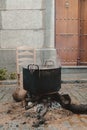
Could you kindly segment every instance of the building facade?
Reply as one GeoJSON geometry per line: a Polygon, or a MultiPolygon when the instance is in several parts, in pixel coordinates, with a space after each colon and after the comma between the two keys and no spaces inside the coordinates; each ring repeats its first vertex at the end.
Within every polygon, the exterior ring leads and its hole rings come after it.
{"type": "Polygon", "coordinates": [[[86,6],[87,4],[87,0],[0,0],[0,67],[6,67],[8,70],[12,71],[16,69],[16,47],[24,45],[37,49],[37,61],[40,62],[38,58],[39,57],[41,58],[39,59],[46,58],[55,60],[56,55],[56,50],[61,60],[61,64],[64,65],[87,65],[87,10],[86,6]]]}
{"type": "Polygon", "coordinates": [[[43,48],[45,52],[45,48],[48,49],[46,52],[50,49],[53,53],[52,56],[55,52],[54,45],[54,0],[0,0],[0,67],[5,67],[9,70],[12,71],[16,69],[16,47],[24,45],[38,49],[37,55],[38,54],[39,56],[39,50],[43,48]]]}

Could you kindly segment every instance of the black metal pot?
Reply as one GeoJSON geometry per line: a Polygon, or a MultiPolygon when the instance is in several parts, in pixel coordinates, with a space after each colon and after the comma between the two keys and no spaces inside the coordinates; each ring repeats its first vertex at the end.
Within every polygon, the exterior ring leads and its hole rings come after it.
{"type": "Polygon", "coordinates": [[[31,65],[33,64],[29,65],[28,66],[27,68],[23,68],[23,85],[24,89],[35,95],[53,92],[58,91],[61,87],[61,67],[59,68],[52,68],[48,69],[44,68],[40,69],[38,65],[31,65]]]}

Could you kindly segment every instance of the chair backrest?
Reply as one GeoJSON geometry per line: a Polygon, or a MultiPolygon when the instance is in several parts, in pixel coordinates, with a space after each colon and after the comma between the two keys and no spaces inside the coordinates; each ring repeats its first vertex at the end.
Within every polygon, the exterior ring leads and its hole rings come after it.
{"type": "Polygon", "coordinates": [[[33,48],[28,47],[30,46],[19,46],[21,47],[17,47],[16,50],[16,58],[17,72],[18,86],[23,88],[23,80],[22,67],[26,66],[26,67],[30,64],[35,64],[36,62],[36,58],[35,49],[33,48]]]}
{"type": "Polygon", "coordinates": [[[36,58],[35,49],[33,48],[28,47],[30,46],[19,46],[21,47],[17,47],[16,52],[17,68],[17,74],[20,73],[23,66],[26,66],[30,64],[34,64],[36,62],[36,58]]]}

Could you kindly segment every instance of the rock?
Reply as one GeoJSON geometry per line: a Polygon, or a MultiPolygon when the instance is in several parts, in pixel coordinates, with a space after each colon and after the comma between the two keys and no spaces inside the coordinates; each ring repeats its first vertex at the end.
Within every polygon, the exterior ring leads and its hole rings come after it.
{"type": "Polygon", "coordinates": [[[27,91],[22,88],[18,88],[20,87],[16,88],[16,89],[13,93],[12,95],[13,99],[17,102],[23,101],[25,99],[27,92],[27,91]]]}

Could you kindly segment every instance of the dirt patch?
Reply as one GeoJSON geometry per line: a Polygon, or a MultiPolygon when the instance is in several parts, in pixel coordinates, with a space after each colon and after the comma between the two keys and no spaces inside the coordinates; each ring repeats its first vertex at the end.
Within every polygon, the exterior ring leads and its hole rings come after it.
{"type": "MultiPolygon", "coordinates": [[[[12,103],[5,103],[1,105],[0,106],[0,124],[4,125],[10,122],[11,121],[19,121],[22,125],[23,123],[27,124],[27,123],[31,125],[32,127],[32,123],[36,120],[35,114],[36,116],[36,112],[35,110],[36,108],[34,107],[28,110],[24,110],[26,109],[24,108],[22,102],[18,103],[14,103],[16,102],[12,103]]],[[[62,121],[69,118],[73,115],[72,113],[62,108],[58,108],[60,109],[53,109],[49,110],[47,114],[45,116],[46,121],[46,125],[50,123],[51,125],[54,121],[55,124],[58,124],[58,121],[59,123],[61,119],[62,121]]]]}
{"type": "MultiPolygon", "coordinates": [[[[3,87],[0,88],[0,96],[4,98],[0,100],[0,125],[6,125],[11,123],[12,122],[16,122],[16,124],[19,124],[24,126],[25,124],[28,125],[32,126],[32,124],[36,119],[35,114],[36,116],[36,108],[34,107],[28,110],[25,110],[25,108],[21,102],[19,103],[14,102],[12,99],[12,94],[15,89],[15,87],[13,86],[8,87],[8,88],[3,86],[3,87]],[[2,95],[6,95],[4,96],[2,95]]],[[[64,128],[69,126],[65,126],[68,124],[72,127],[73,125],[73,128],[76,124],[81,127],[82,125],[82,127],[86,126],[87,128],[87,115],[80,115],[74,114],[71,112],[60,107],[56,109],[49,109],[46,115],[45,116],[46,121],[45,126],[51,125],[52,124],[56,126],[58,126],[58,128],[60,128],[64,126],[64,128]]],[[[84,104],[87,103],[87,88],[87,84],[63,84],[60,92],[63,93],[67,94],[68,93],[71,97],[73,101],[79,104],[79,102],[84,104]]]]}

